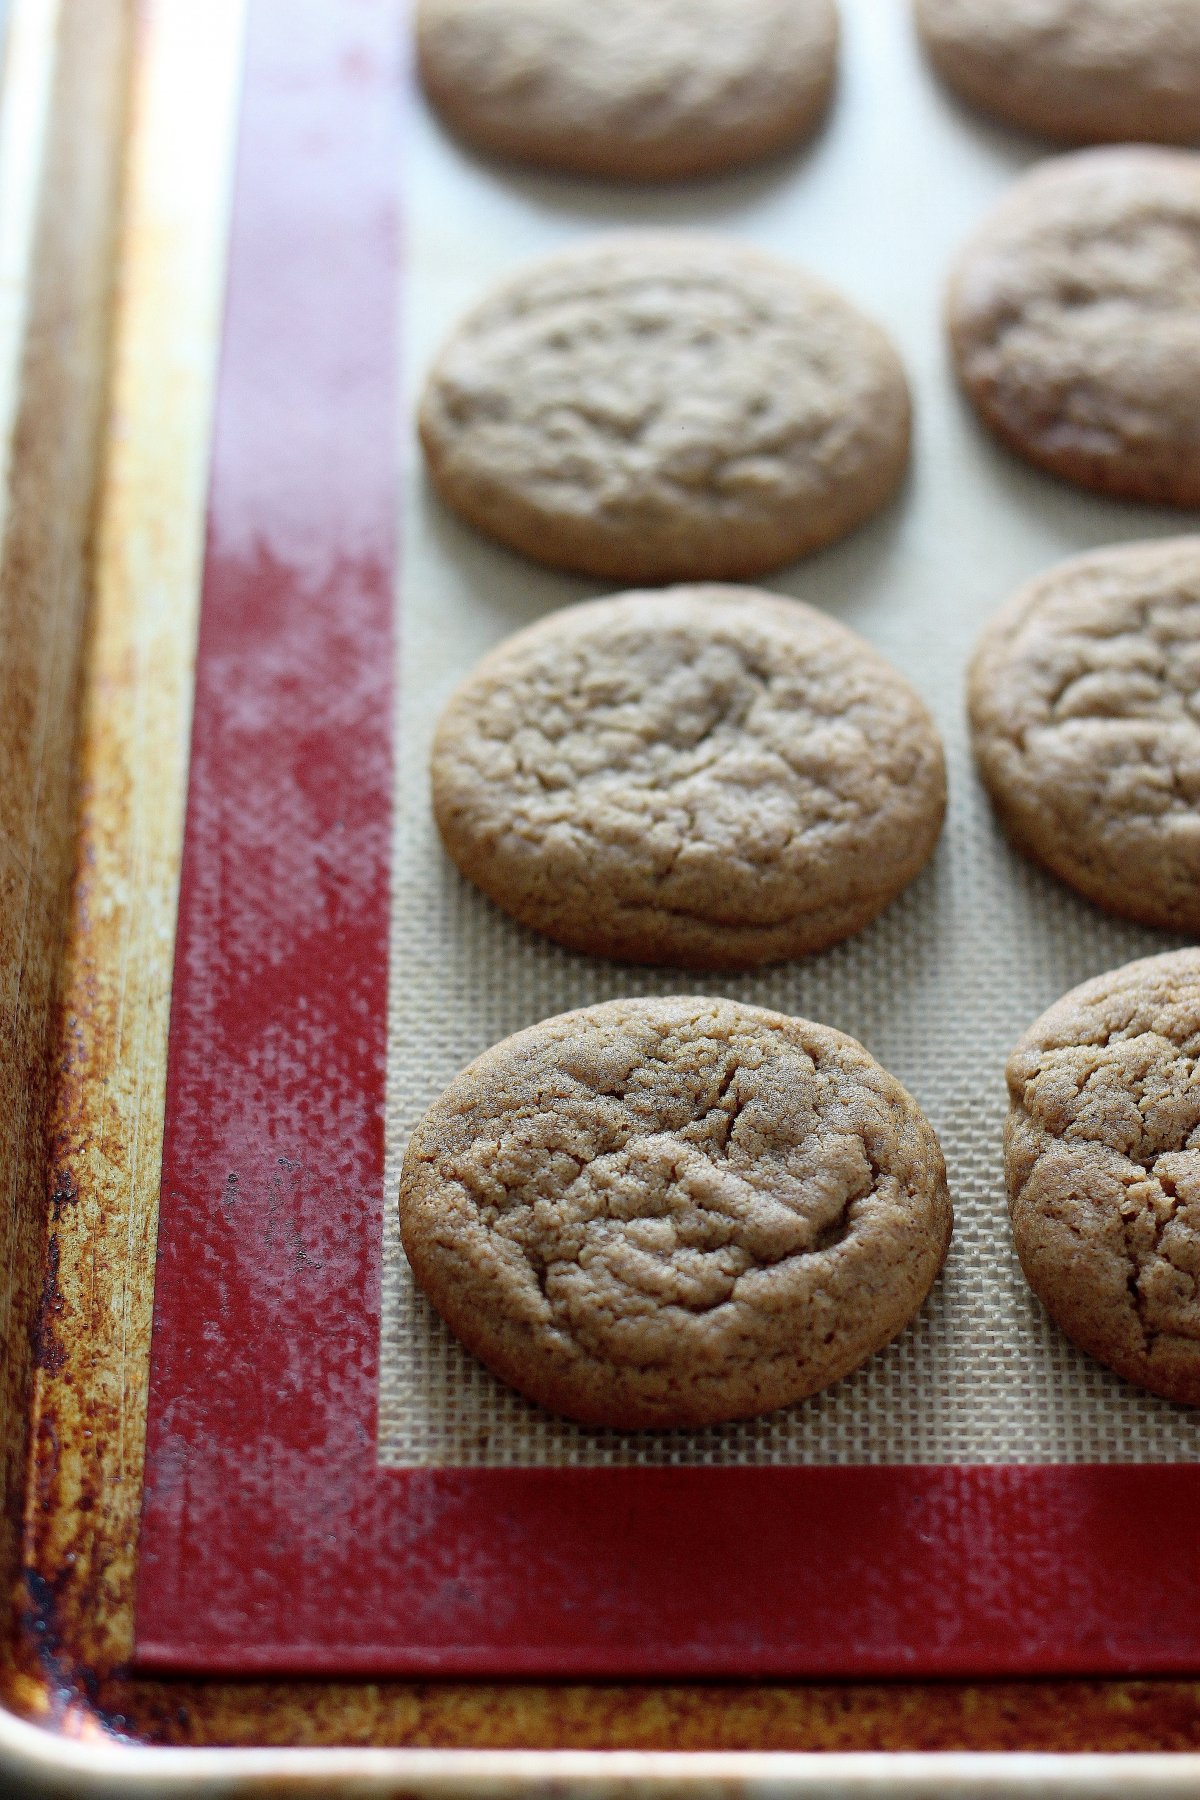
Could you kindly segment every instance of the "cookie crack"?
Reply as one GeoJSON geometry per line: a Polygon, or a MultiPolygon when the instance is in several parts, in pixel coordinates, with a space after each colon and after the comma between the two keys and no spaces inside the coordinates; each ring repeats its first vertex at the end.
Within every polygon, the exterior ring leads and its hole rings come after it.
{"type": "MultiPolygon", "coordinates": [[[[1014,1104],[1014,1113],[1036,1134],[1043,1147],[1034,1156],[1027,1175],[1013,1198],[1018,1208],[1025,1201],[1046,1151],[1056,1144],[1093,1143],[1104,1149],[1116,1149],[1118,1154],[1160,1187],[1170,1204],[1161,1212],[1151,1204],[1120,1210],[1121,1234],[1126,1271],[1125,1284],[1144,1355],[1149,1355],[1155,1343],[1161,1340],[1197,1344],[1197,1336],[1156,1324],[1150,1315],[1151,1302],[1142,1291],[1141,1281],[1155,1261],[1164,1258],[1163,1239],[1184,1201],[1175,1191],[1175,1178],[1160,1166],[1164,1158],[1177,1154],[1184,1147],[1177,1145],[1140,1153],[1107,1144],[1100,1138],[1056,1136],[1037,1123],[1023,1100],[1014,1104]],[[1148,1218],[1152,1233],[1150,1244],[1139,1244],[1137,1234],[1148,1218]]],[[[1090,1238],[1070,1215],[1057,1208],[1053,1212],[1054,1219],[1086,1248],[1090,1238]]],[[[1127,1190],[1134,1178],[1124,1180],[1127,1190]]]]}
{"type": "Polygon", "coordinates": [[[1130,1214],[1122,1213],[1123,1233],[1128,1263],[1127,1286],[1143,1342],[1143,1351],[1148,1354],[1157,1340],[1194,1341],[1189,1335],[1156,1325],[1149,1316],[1150,1302],[1142,1290],[1141,1283],[1147,1271],[1156,1260],[1163,1259],[1163,1239],[1182,1202],[1174,1192],[1170,1177],[1155,1174],[1153,1163],[1161,1159],[1157,1158],[1142,1165],[1169,1197],[1170,1204],[1162,1214],[1151,1205],[1130,1214]],[[1134,1238],[1141,1217],[1150,1220],[1153,1236],[1148,1248],[1138,1244],[1134,1238]]]}

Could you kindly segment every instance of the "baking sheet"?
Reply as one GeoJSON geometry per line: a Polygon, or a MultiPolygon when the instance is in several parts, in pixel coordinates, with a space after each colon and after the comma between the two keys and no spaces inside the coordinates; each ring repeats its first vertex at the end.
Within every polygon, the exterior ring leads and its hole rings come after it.
{"type": "MultiPolygon", "coordinates": [[[[1195,1466],[753,1466],[569,1467],[580,1440],[539,1452],[521,1418],[506,1432],[491,1389],[465,1435],[467,1383],[424,1381],[427,1404],[477,1458],[451,1467],[380,1462],[378,1418],[390,929],[396,902],[425,907],[410,956],[393,961],[393,996],[418,995],[391,1045],[444,1080],[483,1040],[620,973],[522,943],[505,922],[490,959],[471,952],[470,895],[445,868],[430,844],[393,840],[392,626],[411,602],[420,628],[406,638],[412,707],[456,675],[481,641],[583,586],[530,573],[420,504],[398,522],[392,453],[410,408],[393,394],[395,294],[414,258],[395,260],[392,222],[400,172],[417,207],[427,168],[418,142],[396,149],[395,0],[252,0],[230,234],[171,1009],[134,1654],[140,1672],[705,1678],[1177,1673],[1199,1667],[1200,1572],[1190,1554],[1195,1466]],[[411,528],[415,581],[395,593],[395,524],[411,528]],[[421,632],[442,641],[420,662],[421,632]]],[[[831,982],[829,1002],[923,1092],[940,1069],[946,1113],[976,1114],[985,1076],[939,1022],[968,1008],[942,940],[985,890],[943,858],[886,924],[890,958],[863,956],[869,938],[777,977],[831,982]]],[[[880,642],[907,628],[889,568],[918,513],[910,501],[828,559],[829,603],[878,622],[880,642]]],[[[903,649],[925,682],[963,587],[940,582],[922,534],[910,582],[941,594],[924,638],[903,649]]],[[[1001,1010],[1012,1002],[999,924],[972,976],[1001,1010]]],[[[1042,979],[1057,992],[1053,931],[1029,905],[1042,979]]],[[[870,1455],[897,1400],[859,1422],[870,1455]]],[[[907,1414],[937,1411],[918,1364],[907,1414]]],[[[423,804],[400,809],[400,830],[422,830],[423,804]]],[[[452,192],[430,193],[439,214],[464,215],[452,192]]],[[[401,781],[424,779],[410,737],[401,781]]],[[[767,202],[769,176],[730,188],[767,202]]],[[[1025,871],[1006,902],[1021,926],[1025,871]]],[[[1062,945],[1096,948],[1075,922],[1062,945]]],[[[450,309],[422,292],[420,320],[450,309]]],[[[462,160],[463,180],[500,182],[462,160]]],[[[687,1454],[664,1438],[650,1454],[687,1454]]]]}
{"type": "Polygon", "coordinates": [[[981,626],[1014,586],[1057,559],[1097,544],[1189,530],[1192,516],[1096,499],[1054,483],[992,446],[955,393],[939,321],[944,272],[967,232],[1038,150],[1027,140],[980,122],[940,89],[920,58],[906,0],[844,0],[840,88],[826,129],[800,154],[720,181],[649,191],[558,179],[483,161],[448,138],[418,99],[406,123],[405,442],[396,840],[393,870],[383,1311],[378,1456],[382,1466],[1198,1461],[1200,1418],[1126,1384],[1071,1347],[1032,1298],[1010,1245],[1001,1168],[1005,1055],[1026,1024],[1069,986],[1108,967],[1183,941],[1108,918],[1017,857],[1002,840],[970,768],[963,713],[963,668],[981,626]],[[526,259],[595,233],[634,226],[721,231],[807,265],[839,286],[894,334],[914,388],[916,427],[911,475],[895,504],[852,538],[762,583],[820,606],[864,634],[918,686],[942,729],[951,777],[948,826],[931,866],[868,932],[818,956],[738,978],[619,967],[551,947],[508,920],[460,878],[439,849],[428,806],[428,739],[447,693],[488,647],[547,611],[606,589],[521,562],[457,523],[426,487],[407,416],[429,359],[460,312],[526,259]],[[808,1402],[762,1419],[694,1433],[617,1434],[553,1419],[502,1386],[456,1343],[410,1281],[394,1218],[399,1161],[412,1123],[464,1064],[498,1038],[552,1013],[626,993],[721,992],[827,1022],[858,1037],[917,1096],[940,1133],[958,1220],[946,1270],[914,1326],[852,1377],[808,1402]]]}

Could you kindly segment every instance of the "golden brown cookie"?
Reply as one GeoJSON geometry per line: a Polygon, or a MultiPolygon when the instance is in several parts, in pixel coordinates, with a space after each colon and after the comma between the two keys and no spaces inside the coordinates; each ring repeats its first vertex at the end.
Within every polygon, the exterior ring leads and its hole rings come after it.
{"type": "Polygon", "coordinates": [[[834,0],[418,0],[417,19],[418,64],[424,88],[459,136],[486,151],[553,169],[636,181],[670,179],[711,173],[759,159],[809,137],[827,107],[836,73],[838,22],[834,0]]]}
{"type": "Polygon", "coordinates": [[[1200,154],[1124,146],[1081,152],[1044,162],[1020,179],[970,242],[953,272],[948,295],[948,320],[959,379],[984,420],[1005,443],[1038,465],[1084,486],[1127,497],[1184,506],[1200,505],[1200,154]]]}
{"type": "Polygon", "coordinates": [[[1144,923],[1200,934],[1200,537],[1185,537],[1097,550],[1058,565],[1024,587],[998,613],[980,640],[969,674],[969,707],[975,756],[1005,829],[1020,848],[1102,907],[1144,923]]]}
{"type": "Polygon", "coordinates": [[[843,535],[882,506],[901,478],[908,454],[909,400],[903,371],[887,336],[841,296],[801,270],[733,242],[692,236],[648,234],[597,238],[528,267],[465,318],[435,361],[420,406],[420,432],[431,476],[444,500],[479,529],[536,560],[599,577],[651,582],[752,576],[843,535]]]}
{"type": "Polygon", "coordinates": [[[624,960],[713,968],[746,967],[819,949],[864,927],[920,870],[936,845],[946,801],[942,750],[929,713],[907,682],[856,633],[801,603],[749,589],[698,586],[632,593],[561,610],[503,642],[452,695],[438,726],[432,753],[433,808],[446,849],[463,872],[511,916],[573,949],[624,960]]]}
{"type": "Polygon", "coordinates": [[[1057,1323],[1079,1346],[1133,1382],[1176,1401],[1200,1405],[1200,951],[1192,949],[1140,960],[1077,987],[1052,1006],[1023,1036],[1008,1059],[1007,1076],[1010,1104],[1006,1135],[1006,1175],[1016,1248],[1028,1281],[1057,1323]]]}
{"type": "Polygon", "coordinates": [[[1200,139],[1200,4],[1195,0],[916,0],[916,14],[922,39],[938,72],[966,100],[1004,121],[1048,137],[1078,143],[1149,141],[1187,144],[1200,139]]]}
{"type": "Polygon", "coordinates": [[[549,1409],[592,1424],[626,1428],[694,1426],[756,1414],[791,1403],[842,1377],[895,1336],[919,1309],[944,1259],[953,1223],[943,1161],[934,1131],[909,1095],[854,1040],[822,1026],[730,1001],[690,998],[621,1000],[554,1017],[503,1041],[471,1064],[425,1114],[404,1156],[399,1199],[402,1238],[415,1278],[451,1328],[494,1373],[549,1409]]]}

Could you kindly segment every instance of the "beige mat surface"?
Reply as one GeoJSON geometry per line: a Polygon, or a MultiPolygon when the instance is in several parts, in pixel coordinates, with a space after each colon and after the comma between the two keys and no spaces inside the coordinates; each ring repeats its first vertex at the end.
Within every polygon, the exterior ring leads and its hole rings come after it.
{"type": "Polygon", "coordinates": [[[942,1138],[956,1210],[956,1234],[945,1272],[915,1325],[853,1377],[807,1403],[763,1419],[700,1432],[647,1435],[588,1430],[545,1415],[494,1380],[454,1342],[411,1283],[394,1222],[396,1177],[407,1134],[426,1105],[468,1060],[497,1039],[548,1014],[627,993],[697,992],[696,976],[605,965],[548,946],[503,917],[459,877],[440,852],[428,809],[427,742],[447,692],[483,651],[522,624],[600,589],[523,564],[461,528],[428,494],[411,452],[403,513],[400,733],[392,948],[384,1310],[378,1456],[386,1465],[1200,1460],[1200,1417],[1132,1389],[1075,1351],[1050,1324],[1024,1284],[1009,1238],[1001,1168],[1004,1057],[1019,1032],[1052,999],[1089,974],[1180,941],[1109,919],[1021,861],[1003,843],[970,768],[962,710],[963,670],[978,629],[1013,586],[1053,560],[1095,544],[1196,528],[1194,517],[1104,502],[1060,487],[992,448],[955,397],[938,322],[943,272],[963,234],[1034,153],[1027,143],[978,124],[941,93],[918,59],[904,0],[845,0],[842,91],[827,129],[809,153],[749,175],[662,193],[622,191],[488,167],[451,145],[419,107],[409,130],[407,344],[410,391],[456,313],[521,260],[590,232],[640,225],[727,231],[807,264],[840,285],[893,331],[910,372],[918,417],[912,476],[896,505],[855,537],[765,584],[816,603],[864,633],[914,681],[936,715],[947,746],[952,801],[945,836],[930,868],[868,932],[820,956],[748,977],[708,978],[702,988],[822,1020],[856,1036],[919,1098],[942,1138]]]}

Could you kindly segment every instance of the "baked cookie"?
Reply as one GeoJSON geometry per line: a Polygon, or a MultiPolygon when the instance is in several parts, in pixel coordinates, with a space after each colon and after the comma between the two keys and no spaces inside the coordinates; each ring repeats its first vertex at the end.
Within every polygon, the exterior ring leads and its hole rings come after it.
{"type": "Polygon", "coordinates": [[[398,1191],[402,1241],[416,1279],[452,1330],[495,1374],[550,1410],[593,1424],[627,1428],[700,1426],[789,1405],[842,1377],[895,1336],[919,1309],[944,1259],[953,1223],[943,1161],[935,1133],[908,1093],[852,1039],[823,1026],[721,999],[626,999],[560,1015],[506,1039],[472,1063],[425,1114],[406,1151],[398,1191]]]}
{"type": "Polygon", "coordinates": [[[527,268],[464,319],[433,365],[420,408],[420,431],[432,478],[445,501],[481,530],[537,560],[603,578],[653,581],[752,576],[839,537],[877,510],[896,487],[908,459],[909,401],[903,370],[887,337],[841,296],[797,268],[732,242],[675,234],[595,238],[527,268]]]}
{"type": "Polygon", "coordinates": [[[1136,961],[1075,988],[1043,1014],[1017,1044],[1006,1067],[1010,1104],[1006,1133],[1006,1177],[1016,1246],[1027,1280],[1059,1326],[1083,1349],[1137,1384],[1179,1402],[1200,1403],[1200,952],[1192,949],[1136,961]]]}
{"type": "Polygon", "coordinates": [[[1190,143],[1200,139],[1200,4],[1195,0],[915,0],[920,35],[939,74],[967,101],[1007,122],[1048,137],[1077,143],[1143,141],[1190,143]]]}
{"type": "Polygon", "coordinates": [[[929,714],[909,684],[857,634],[806,605],[753,590],[699,586],[628,594],[567,608],[514,635],[484,659],[453,695],[437,727],[432,756],[433,807],[445,847],[462,872],[510,915],[572,949],[623,960],[730,969],[808,953],[862,929],[922,869],[938,838],[947,795],[941,746],[929,714]]]}
{"type": "Polygon", "coordinates": [[[1106,548],[1074,558],[1030,582],[1001,609],[982,637],[969,673],[969,709],[976,760],[1000,817],[1017,846],[1103,908],[1148,924],[1200,934],[1200,536],[1106,548]]]}
{"type": "Polygon", "coordinates": [[[487,151],[553,169],[638,181],[695,176],[745,164],[809,137],[827,107],[836,73],[838,22],[834,0],[419,0],[417,15],[418,62],[423,86],[447,122],[463,139],[487,151]]]}
{"type": "Polygon", "coordinates": [[[1200,505],[1200,156],[1180,151],[1124,147],[1084,151],[1043,163],[1019,180],[968,246],[951,279],[947,314],[959,377],[984,420],[1005,443],[1032,461],[1073,482],[1117,495],[1184,506],[1200,505]]]}

